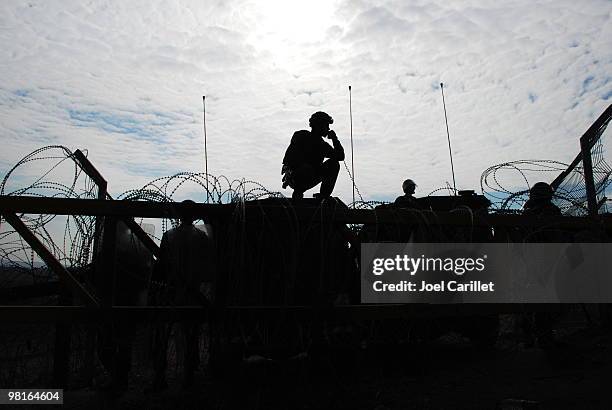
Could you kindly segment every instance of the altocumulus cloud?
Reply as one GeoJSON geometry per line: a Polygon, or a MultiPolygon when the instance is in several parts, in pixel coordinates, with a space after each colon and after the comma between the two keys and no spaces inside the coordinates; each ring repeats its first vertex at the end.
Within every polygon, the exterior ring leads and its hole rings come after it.
{"type": "MultiPolygon", "coordinates": [[[[435,1],[315,1],[287,6],[286,2],[214,1],[33,1],[5,1],[0,4],[0,169],[1,174],[25,154],[45,144],[62,144],[74,149],[84,147],[116,192],[137,187],[156,176],[203,169],[202,118],[202,94],[206,95],[211,173],[257,180],[272,190],[280,190],[280,163],[292,131],[307,127],[307,118],[314,110],[327,110],[335,119],[335,129],[349,150],[348,84],[352,85],[357,185],[367,198],[393,199],[406,176],[418,181],[421,194],[444,185],[450,175],[439,83],[444,81],[458,183],[461,188],[477,188],[481,171],[494,163],[523,158],[549,158],[569,162],[578,150],[578,138],[611,101],[612,89],[612,3],[605,1],[477,1],[457,2],[435,1]]],[[[336,193],[349,200],[352,184],[343,170],[336,193]]]]}

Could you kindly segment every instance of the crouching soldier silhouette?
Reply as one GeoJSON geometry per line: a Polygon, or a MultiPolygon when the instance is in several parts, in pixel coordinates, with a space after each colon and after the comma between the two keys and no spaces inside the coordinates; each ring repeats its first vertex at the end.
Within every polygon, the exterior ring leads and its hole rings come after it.
{"type": "MultiPolygon", "coordinates": [[[[214,259],[210,241],[206,233],[193,225],[194,219],[188,212],[181,208],[179,226],[169,230],[163,234],[160,249],[160,255],[154,270],[154,279],[167,284],[168,294],[166,298],[166,303],[175,306],[185,306],[192,305],[201,306],[210,304],[212,295],[212,282],[214,278],[214,259]]],[[[199,364],[199,322],[182,321],[180,325],[180,337],[176,338],[178,346],[182,347],[184,360],[183,387],[189,387],[193,384],[195,371],[199,364]]],[[[154,352],[154,369],[155,373],[152,389],[159,390],[166,388],[167,350],[172,328],[172,325],[165,325],[157,329],[154,352]]],[[[181,204],[196,204],[190,200],[186,200],[181,204]]]]}
{"type": "Polygon", "coordinates": [[[312,131],[301,130],[294,133],[290,144],[285,153],[282,170],[283,178],[283,188],[290,186],[293,190],[292,199],[302,199],[304,192],[321,183],[320,194],[314,194],[315,198],[325,198],[330,196],[334,188],[340,168],[339,161],[343,161],[345,157],[344,150],[334,131],[329,129],[329,125],[333,123],[333,119],[327,113],[319,111],[313,114],[308,121],[312,131]],[[333,147],[323,140],[324,136],[331,140],[333,147]]]}

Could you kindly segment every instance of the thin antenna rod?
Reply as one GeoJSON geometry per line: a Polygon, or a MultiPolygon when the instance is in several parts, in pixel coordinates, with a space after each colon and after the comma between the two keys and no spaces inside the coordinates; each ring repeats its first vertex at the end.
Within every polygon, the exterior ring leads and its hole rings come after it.
{"type": "Polygon", "coordinates": [[[456,186],[454,169],[452,153],[450,138],[446,109],[445,105],[445,101],[443,89],[443,84],[441,81],[440,85],[442,94],[444,111],[448,142],[450,159],[452,173],[453,181],[453,186],[455,195],[457,195],[457,191],[456,186]]]}
{"type": "Polygon", "coordinates": [[[209,200],[209,188],[208,177],[209,179],[208,170],[207,146],[206,118],[206,114],[205,95],[203,95],[203,121],[204,143],[205,164],[206,184],[206,201],[208,204],[209,200]]]}
{"type": "Polygon", "coordinates": [[[351,150],[351,159],[352,177],[353,189],[352,193],[353,199],[353,206],[355,209],[355,177],[354,160],[353,137],[353,131],[352,108],[352,94],[351,87],[350,84],[348,88],[349,90],[349,100],[350,122],[350,128],[351,150]]]}

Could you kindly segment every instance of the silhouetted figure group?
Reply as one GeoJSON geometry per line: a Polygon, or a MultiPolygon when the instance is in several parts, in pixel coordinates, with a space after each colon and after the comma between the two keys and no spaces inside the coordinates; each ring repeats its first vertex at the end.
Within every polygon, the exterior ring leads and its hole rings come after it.
{"type": "MultiPolygon", "coordinates": [[[[156,304],[166,304],[172,306],[211,306],[215,263],[211,240],[205,232],[194,226],[194,218],[186,209],[196,203],[189,200],[183,202],[180,211],[180,225],[164,233],[161,242],[159,256],[153,270],[152,280],[166,285],[165,301],[158,300],[156,304]]],[[[297,200],[304,198],[304,192],[321,183],[320,192],[314,197],[324,199],[331,196],[338,176],[341,161],[345,158],[344,150],[335,132],[329,128],[333,120],[326,112],[314,112],[309,120],[310,130],[295,131],[283,159],[282,174],[282,188],[293,187],[292,199],[297,200]],[[331,140],[331,145],[323,139],[331,140]]],[[[182,348],[183,366],[183,387],[190,387],[194,381],[194,374],[199,365],[199,343],[200,327],[198,321],[182,321],[178,324],[179,344],[182,348]]],[[[155,330],[153,358],[154,378],[151,390],[162,390],[167,387],[166,377],[168,344],[172,333],[173,324],[161,324],[155,330]]],[[[561,215],[560,209],[552,203],[553,190],[549,184],[539,181],[531,189],[523,211],[523,215],[561,215]]],[[[117,343],[115,355],[105,360],[114,370],[114,382],[122,389],[126,389],[131,343],[117,343]]],[[[390,208],[421,209],[414,195],[417,186],[413,179],[406,179],[402,185],[403,195],[396,198],[390,208]]],[[[542,340],[551,338],[550,325],[551,317],[541,314],[537,314],[529,319],[537,329],[542,340]]],[[[411,228],[399,235],[403,239],[411,237],[411,228]]],[[[130,332],[126,330],[121,333],[128,341],[130,332]]],[[[118,298],[121,303],[133,303],[125,298],[118,298]]]]}
{"type": "Polygon", "coordinates": [[[282,171],[283,179],[283,188],[290,186],[294,191],[292,195],[292,199],[302,199],[305,191],[321,183],[320,192],[314,196],[322,199],[330,197],[336,182],[340,167],[339,162],[344,160],[345,156],[344,150],[336,134],[329,126],[333,123],[333,118],[326,113],[320,111],[313,114],[308,121],[312,131],[301,130],[294,133],[289,146],[286,151],[283,161],[282,171]],[[333,147],[323,140],[325,136],[331,140],[333,147]]]}
{"type": "MultiPolygon", "coordinates": [[[[301,130],[294,133],[284,156],[281,174],[283,175],[282,182],[283,189],[288,186],[294,189],[292,199],[302,199],[305,192],[320,183],[320,193],[313,194],[315,198],[323,199],[331,196],[337,179],[340,167],[339,161],[344,161],[345,155],[344,150],[335,132],[329,128],[333,121],[332,117],[323,111],[313,113],[309,120],[311,131],[301,130]],[[324,141],[325,137],[331,141],[332,145],[324,141]]],[[[395,205],[404,208],[419,208],[414,195],[416,185],[412,179],[406,179],[402,186],[404,194],[395,200],[395,205]]]]}
{"type": "MultiPolygon", "coordinates": [[[[185,200],[179,208],[180,225],[164,233],[161,242],[159,256],[153,267],[151,276],[152,256],[122,222],[118,224],[117,235],[117,284],[114,291],[114,305],[144,305],[146,301],[146,290],[149,286],[149,297],[153,296],[152,304],[171,306],[209,306],[212,301],[215,260],[210,239],[206,233],[194,225],[194,219],[185,207],[195,204],[192,200],[185,200]],[[152,292],[152,283],[156,284],[156,292],[152,292]]],[[[166,376],[168,344],[174,333],[178,355],[183,357],[183,387],[187,388],[193,385],[195,372],[200,364],[199,351],[200,321],[192,320],[181,320],[176,327],[173,323],[161,323],[153,326],[152,354],[154,375],[154,380],[148,391],[160,391],[167,387],[166,376]]],[[[128,377],[131,366],[133,325],[126,321],[119,321],[106,324],[101,327],[99,338],[99,356],[111,379],[100,385],[101,390],[116,398],[128,389],[128,377]]]]}

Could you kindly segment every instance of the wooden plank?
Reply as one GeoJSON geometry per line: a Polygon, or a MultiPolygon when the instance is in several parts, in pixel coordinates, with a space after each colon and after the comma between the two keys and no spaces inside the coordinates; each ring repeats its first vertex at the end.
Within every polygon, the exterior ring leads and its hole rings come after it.
{"type": "MultiPolygon", "coordinates": [[[[108,185],[106,180],[80,150],[77,149],[74,153],[74,157],[77,163],[86,174],[95,181],[98,187],[97,199],[102,200],[106,200],[108,196],[108,185]]],[[[88,383],[92,382],[95,371],[94,367],[95,363],[94,359],[95,355],[97,336],[97,331],[89,325],[86,329],[85,344],[85,353],[86,359],[84,372],[88,383]]],[[[92,262],[96,267],[99,261],[97,259],[101,253],[99,248],[102,237],[102,232],[105,218],[99,215],[95,217],[95,226],[93,242],[92,262]]]]}
{"type": "Polygon", "coordinates": [[[93,165],[81,151],[78,148],[73,154],[73,158],[85,173],[91,178],[92,178],[99,188],[98,198],[103,200],[106,195],[107,187],[107,182],[101,174],[93,165]]]}
{"type": "MultiPolygon", "coordinates": [[[[232,204],[196,204],[188,206],[178,203],[169,203],[83,199],[22,197],[18,196],[0,196],[0,213],[13,212],[36,214],[81,215],[105,215],[121,217],[125,216],[159,218],[178,218],[180,209],[185,208],[197,218],[209,220],[230,216],[237,207],[232,204]]],[[[405,209],[362,210],[337,207],[333,212],[325,213],[337,223],[355,224],[364,223],[415,224],[423,223],[424,217],[429,225],[439,225],[509,227],[527,227],[552,226],[563,229],[590,229],[596,226],[612,230],[612,218],[606,217],[590,218],[565,216],[547,217],[515,215],[474,215],[445,212],[417,212],[405,209]]],[[[287,207],[247,202],[245,206],[247,211],[264,211],[269,218],[287,219],[287,207]]],[[[297,218],[311,220],[320,208],[309,206],[296,206],[292,209],[297,218]]]]}
{"type": "MultiPolygon", "coordinates": [[[[73,154],[73,157],[76,162],[87,175],[92,178],[98,187],[98,192],[97,197],[99,200],[103,200],[107,199],[107,182],[99,172],[81,151],[77,149],[73,154]]],[[[96,216],[95,227],[93,242],[93,259],[95,259],[98,254],[99,242],[102,229],[103,220],[100,216],[96,216]]]]}
{"type": "MultiPolygon", "coordinates": [[[[67,388],[69,380],[69,369],[71,342],[71,322],[61,321],[57,321],[55,325],[54,355],[53,362],[53,380],[55,388],[67,388]]],[[[58,302],[59,306],[70,304],[72,301],[72,297],[66,288],[60,289],[60,296],[58,302]]]]}
{"type": "Polygon", "coordinates": [[[60,286],[60,282],[54,281],[41,283],[29,285],[9,287],[10,288],[0,288],[0,304],[12,301],[16,301],[31,298],[50,296],[59,294],[60,286]]]}
{"type": "Polygon", "coordinates": [[[591,153],[588,147],[589,144],[587,139],[581,139],[582,160],[583,164],[585,186],[586,190],[588,210],[591,217],[597,215],[597,201],[595,188],[594,181],[592,161],[591,153]]]}
{"type": "Polygon", "coordinates": [[[2,211],[2,213],[7,222],[13,227],[41,258],[45,262],[48,267],[56,273],[64,285],[70,288],[76,297],[80,298],[85,304],[98,307],[98,302],[92,294],[77,280],[66,269],[44,245],[40,241],[14,213],[2,211]]]}
{"type": "Polygon", "coordinates": [[[114,305],[115,289],[117,280],[116,275],[116,248],[117,226],[117,219],[113,217],[105,217],[104,222],[103,237],[101,247],[102,247],[100,255],[95,267],[96,283],[96,289],[99,294],[102,306],[107,307],[114,305]]]}
{"type": "Polygon", "coordinates": [[[224,318],[233,317],[239,318],[244,315],[261,319],[292,316],[298,320],[309,320],[316,316],[331,320],[373,320],[432,317],[477,316],[504,313],[546,311],[557,311],[562,308],[563,304],[438,304],[434,305],[418,304],[374,304],[370,305],[351,305],[335,306],[324,309],[317,309],[310,306],[228,306],[217,311],[198,306],[118,306],[96,309],[86,307],[70,306],[0,306],[0,323],[34,323],[54,321],[62,321],[78,323],[103,323],[109,321],[126,321],[135,323],[189,320],[206,321],[211,315],[224,318]]]}
{"type": "MultiPolygon", "coordinates": [[[[74,158],[83,170],[98,186],[98,199],[103,200],[112,199],[107,191],[107,182],[101,174],[83,153],[77,149],[74,153],[74,158]]],[[[144,231],[141,226],[136,223],[131,217],[126,217],[122,219],[130,229],[140,240],[151,253],[157,257],[159,256],[159,247],[144,231]]],[[[96,223],[96,228],[94,240],[94,256],[96,253],[98,248],[97,243],[101,229],[101,222],[97,218],[96,223]]]]}
{"type": "Polygon", "coordinates": [[[148,251],[158,258],[160,254],[160,248],[154,241],[142,228],[135,220],[130,217],[124,217],[120,219],[127,225],[130,230],[142,243],[148,251]]]}
{"type": "MultiPolygon", "coordinates": [[[[47,198],[20,196],[0,196],[0,213],[7,212],[38,214],[107,216],[121,217],[126,216],[152,218],[179,218],[179,209],[184,208],[184,204],[173,203],[131,201],[63,198],[47,198]]],[[[234,208],[234,205],[204,204],[196,204],[192,209],[198,217],[213,217],[230,215],[234,208]]]]}

